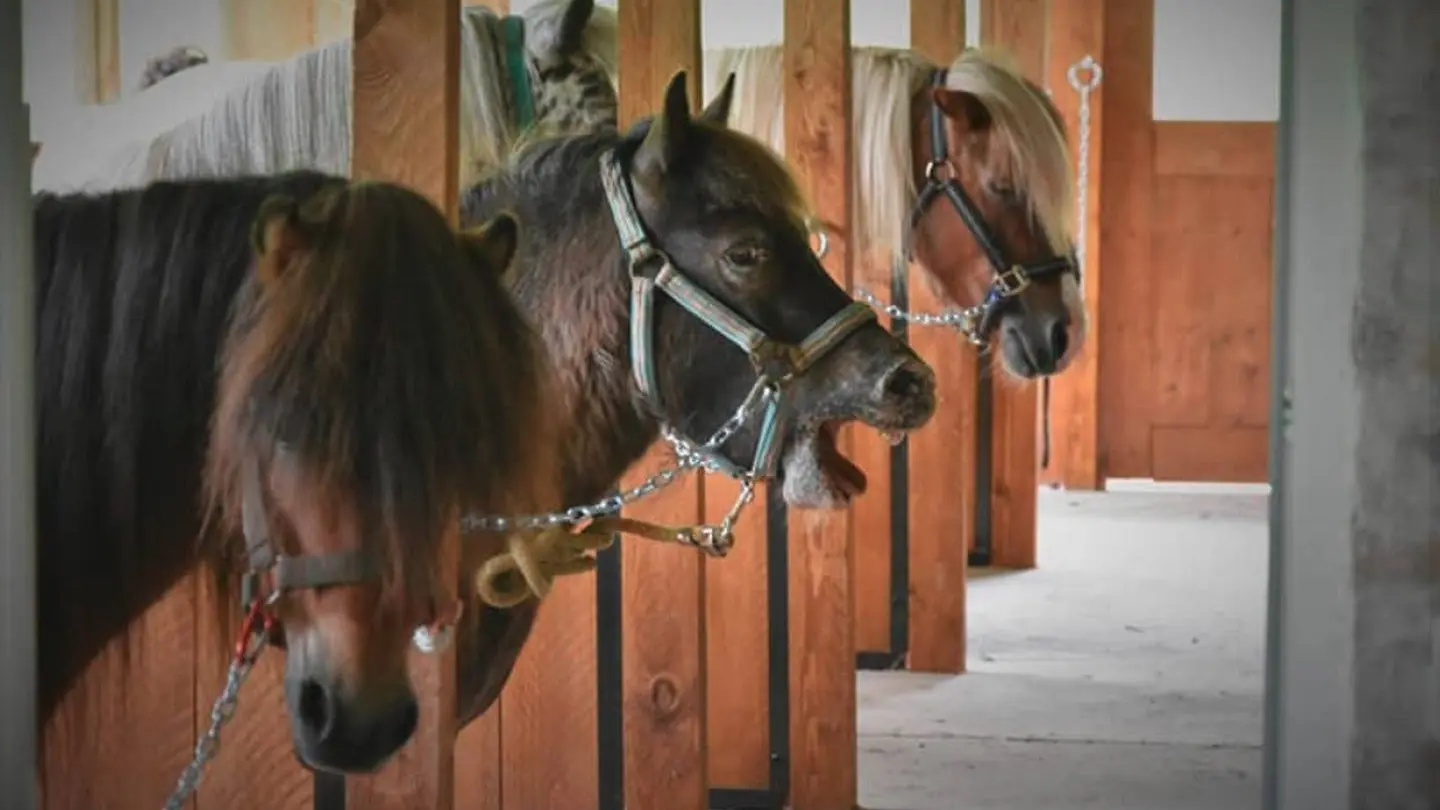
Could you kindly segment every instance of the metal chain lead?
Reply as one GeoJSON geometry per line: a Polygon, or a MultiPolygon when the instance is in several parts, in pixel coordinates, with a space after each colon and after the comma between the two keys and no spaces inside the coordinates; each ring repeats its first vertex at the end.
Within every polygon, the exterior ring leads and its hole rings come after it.
{"type": "Polygon", "coordinates": [[[164,810],[180,810],[198,787],[205,767],[219,750],[221,728],[232,719],[236,711],[240,689],[266,643],[266,635],[262,632],[254,632],[248,642],[250,648],[233,657],[227,675],[226,685],[212,707],[209,727],[197,742],[194,755],[178,780],[175,790],[164,806],[164,810]]]}
{"type": "MultiPolygon", "coordinates": [[[[461,520],[461,530],[467,533],[479,531],[511,531],[549,528],[560,525],[577,523],[594,518],[617,513],[623,508],[672,484],[684,473],[697,468],[712,472],[720,470],[716,463],[706,458],[706,454],[724,444],[745,423],[761,404],[766,402],[777,393],[773,383],[764,378],[756,383],[737,409],[704,444],[699,446],[675,433],[669,425],[662,426],[662,435],[675,451],[678,462],[661,469],[636,486],[590,504],[575,506],[556,512],[517,516],[467,516],[461,520]]],[[[742,498],[747,484],[753,495],[753,475],[747,474],[742,480],[742,498]]]]}
{"type": "Polygon", "coordinates": [[[1076,205],[1077,209],[1076,238],[1076,262],[1082,279],[1085,265],[1087,237],[1088,175],[1089,168],[1091,117],[1091,93],[1100,84],[1103,74],[1102,68],[1090,55],[1086,55],[1067,69],[1067,78],[1070,84],[1080,95],[1078,116],[1080,125],[1079,130],[1076,205]],[[1082,79],[1082,70],[1088,74],[1082,79]]]}

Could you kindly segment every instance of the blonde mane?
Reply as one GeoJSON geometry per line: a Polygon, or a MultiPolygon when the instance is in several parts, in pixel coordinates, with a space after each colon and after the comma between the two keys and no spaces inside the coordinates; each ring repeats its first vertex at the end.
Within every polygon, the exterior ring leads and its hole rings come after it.
{"type": "MultiPolygon", "coordinates": [[[[350,173],[352,40],[346,37],[279,62],[237,61],[202,64],[177,73],[117,103],[85,109],[60,137],[47,138],[33,169],[35,191],[100,191],[137,186],[160,179],[199,178],[310,169],[344,176],[350,173]]],[[[460,182],[467,185],[488,167],[505,161],[518,135],[506,82],[505,41],[501,17],[485,6],[467,6],[461,11],[460,182]]],[[[597,6],[584,33],[585,46],[614,78],[617,25],[613,9],[597,6]]],[[[562,0],[548,0],[524,11],[531,58],[545,58],[536,51],[554,38],[567,4],[562,0]]]]}
{"type": "MultiPolygon", "coordinates": [[[[891,261],[905,258],[909,213],[916,196],[911,129],[912,98],[930,81],[935,65],[912,51],[859,45],[852,49],[853,222],[849,223],[851,248],[859,263],[884,262],[879,272],[887,278],[891,261]]],[[[1004,173],[1007,184],[1023,192],[1053,251],[1069,251],[1073,239],[1074,183],[1066,139],[1058,112],[1043,91],[1038,91],[1003,56],[980,49],[967,49],[949,67],[947,86],[976,95],[992,117],[991,167],[1004,173]]],[[[735,97],[729,126],[756,137],[784,155],[783,94],[776,90],[783,82],[781,45],[711,49],[706,52],[705,93],[713,96],[728,73],[736,74],[735,97]]]]}

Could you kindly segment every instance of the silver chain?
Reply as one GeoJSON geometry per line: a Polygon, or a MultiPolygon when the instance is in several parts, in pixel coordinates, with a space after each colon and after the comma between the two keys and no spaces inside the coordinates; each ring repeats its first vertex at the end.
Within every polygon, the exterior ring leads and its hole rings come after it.
{"type": "Polygon", "coordinates": [[[1088,175],[1089,167],[1091,123],[1091,94],[1102,80],[1103,72],[1101,67],[1092,56],[1086,55],[1067,69],[1067,78],[1070,84],[1080,95],[1078,115],[1080,126],[1078,149],[1077,187],[1076,262],[1082,278],[1084,273],[1087,238],[1088,175]],[[1088,74],[1082,78],[1082,71],[1088,74]]]}
{"type": "Polygon", "coordinates": [[[976,333],[979,319],[983,313],[984,308],[979,306],[962,309],[947,310],[937,314],[931,314],[905,310],[893,304],[883,302],[868,291],[862,288],[858,288],[854,291],[857,298],[881,310],[892,318],[911,322],[924,326],[939,326],[953,329],[965,335],[969,341],[978,345],[984,342],[976,333]]]}
{"type": "Polygon", "coordinates": [[[165,810],[180,810],[198,787],[205,767],[219,750],[221,728],[232,719],[236,711],[240,689],[266,643],[266,633],[257,629],[247,641],[247,649],[233,657],[227,675],[226,685],[212,707],[209,727],[197,742],[193,758],[182,773],[171,796],[164,806],[165,810]]]}
{"type": "MultiPolygon", "coordinates": [[[[461,526],[463,532],[532,530],[577,523],[594,518],[618,513],[621,509],[674,483],[685,473],[694,469],[703,469],[708,472],[720,471],[720,466],[708,456],[732,437],[761,405],[778,395],[778,390],[772,381],[763,378],[756,383],[737,409],[704,444],[699,446],[680,436],[668,424],[662,427],[662,435],[675,451],[677,462],[661,469],[637,485],[614,495],[589,504],[574,506],[556,512],[518,516],[470,515],[462,519],[461,526]]],[[[736,504],[719,527],[702,527],[705,535],[713,537],[715,530],[727,538],[740,509],[753,498],[754,473],[741,475],[742,490],[736,504]]]]}

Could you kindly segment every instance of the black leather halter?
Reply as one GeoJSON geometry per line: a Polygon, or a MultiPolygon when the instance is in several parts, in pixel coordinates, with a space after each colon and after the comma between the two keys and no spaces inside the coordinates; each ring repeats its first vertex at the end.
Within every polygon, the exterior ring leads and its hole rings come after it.
{"type": "MultiPolygon", "coordinates": [[[[932,100],[930,115],[932,156],[925,169],[925,183],[919,192],[911,213],[910,228],[913,232],[928,207],[943,194],[960,216],[987,257],[994,271],[994,277],[989,290],[981,303],[964,311],[964,324],[959,328],[973,344],[984,347],[997,317],[1032,281],[1072,272],[1079,281],[1079,268],[1073,255],[1047,257],[1039,261],[1021,263],[1009,261],[998,236],[990,227],[957,178],[957,173],[948,155],[948,140],[944,113],[937,102],[932,100]]],[[[939,68],[933,74],[932,87],[944,87],[948,72],[946,68],[939,68]]]]}

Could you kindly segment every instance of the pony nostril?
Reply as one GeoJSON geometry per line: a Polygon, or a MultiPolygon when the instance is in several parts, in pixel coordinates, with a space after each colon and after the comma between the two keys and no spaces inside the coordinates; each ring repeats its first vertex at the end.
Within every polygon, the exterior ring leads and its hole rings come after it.
{"type": "Polygon", "coordinates": [[[1049,331],[1049,342],[1052,356],[1056,362],[1065,356],[1068,348],[1068,328],[1065,320],[1058,320],[1051,324],[1049,331]]]}
{"type": "Polygon", "coordinates": [[[334,730],[336,714],[334,701],[329,691],[316,680],[308,679],[301,685],[297,709],[298,719],[314,743],[321,743],[327,740],[334,730]]]}
{"type": "Polygon", "coordinates": [[[398,748],[406,742],[418,727],[419,715],[418,703],[414,700],[407,700],[400,713],[395,731],[394,747],[398,748]]]}
{"type": "Polygon", "coordinates": [[[887,377],[884,383],[884,394],[887,398],[900,399],[912,399],[923,394],[926,387],[924,375],[908,364],[899,367],[891,372],[887,377]]]}

